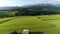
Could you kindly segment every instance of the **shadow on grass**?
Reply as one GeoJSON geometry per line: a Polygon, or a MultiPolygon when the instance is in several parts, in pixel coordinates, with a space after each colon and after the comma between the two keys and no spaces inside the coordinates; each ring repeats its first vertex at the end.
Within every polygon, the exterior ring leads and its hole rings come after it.
{"type": "MultiPolygon", "coordinates": [[[[44,32],[29,32],[29,34],[44,34],[44,32]]],[[[17,34],[21,34],[23,33],[19,33],[17,34]]]]}
{"type": "Polygon", "coordinates": [[[28,34],[44,34],[44,32],[31,32],[28,34]]]}

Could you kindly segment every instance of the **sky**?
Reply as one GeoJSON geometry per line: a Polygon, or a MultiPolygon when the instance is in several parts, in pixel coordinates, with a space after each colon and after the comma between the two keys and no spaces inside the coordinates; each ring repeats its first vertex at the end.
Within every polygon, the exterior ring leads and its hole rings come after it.
{"type": "Polygon", "coordinates": [[[60,4],[60,0],[0,0],[0,6],[21,6],[31,4],[36,4],[43,3],[54,4],[60,4]]]}

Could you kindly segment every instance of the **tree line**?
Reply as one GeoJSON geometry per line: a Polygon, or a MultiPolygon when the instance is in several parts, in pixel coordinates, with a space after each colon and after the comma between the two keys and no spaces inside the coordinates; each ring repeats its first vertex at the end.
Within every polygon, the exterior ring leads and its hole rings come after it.
{"type": "Polygon", "coordinates": [[[60,8],[56,7],[42,7],[34,8],[36,7],[32,7],[28,8],[25,8],[12,10],[7,10],[3,11],[5,10],[0,11],[0,18],[4,17],[8,17],[21,16],[30,16],[43,15],[51,15],[60,14],[60,8]]]}

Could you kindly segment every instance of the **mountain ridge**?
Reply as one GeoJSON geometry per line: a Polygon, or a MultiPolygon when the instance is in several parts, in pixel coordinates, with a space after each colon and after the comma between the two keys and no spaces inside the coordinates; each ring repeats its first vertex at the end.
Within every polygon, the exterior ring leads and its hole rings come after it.
{"type": "Polygon", "coordinates": [[[30,5],[18,6],[12,6],[4,7],[0,7],[0,10],[14,10],[26,8],[36,8],[47,7],[52,7],[50,8],[55,7],[54,5],[50,4],[30,4],[30,5]]]}

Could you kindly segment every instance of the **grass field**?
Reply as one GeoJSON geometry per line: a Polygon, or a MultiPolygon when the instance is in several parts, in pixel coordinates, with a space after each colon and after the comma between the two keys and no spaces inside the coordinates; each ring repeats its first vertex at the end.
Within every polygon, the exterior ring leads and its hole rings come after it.
{"type": "MultiPolygon", "coordinates": [[[[60,34],[60,15],[54,15],[56,16],[52,15],[50,16],[44,15],[46,16],[21,16],[8,18],[0,18],[0,34],[8,34],[12,31],[18,31],[16,32],[21,33],[23,29],[27,28],[28,30],[29,28],[30,32],[36,32],[34,33],[38,32],[44,32],[44,34],[60,34]],[[39,17],[41,18],[38,18],[39,17]]],[[[40,33],[36,33],[38,34],[40,33]]]]}

